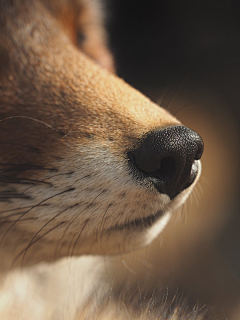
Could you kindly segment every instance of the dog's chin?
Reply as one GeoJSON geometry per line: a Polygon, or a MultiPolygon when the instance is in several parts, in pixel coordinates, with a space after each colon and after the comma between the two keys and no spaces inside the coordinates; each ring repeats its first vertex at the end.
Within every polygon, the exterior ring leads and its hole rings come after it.
{"type": "MultiPolygon", "coordinates": [[[[198,167],[198,173],[193,183],[173,199],[165,195],[163,205],[163,197],[160,197],[159,207],[162,208],[153,214],[147,215],[147,211],[143,217],[138,217],[133,220],[129,220],[124,223],[119,223],[107,228],[93,234],[84,235],[81,239],[78,239],[78,245],[73,245],[72,238],[70,238],[70,243],[66,242],[65,245],[59,246],[57,251],[55,241],[48,241],[46,246],[41,246],[37,252],[33,245],[28,248],[26,256],[24,255],[24,267],[44,261],[48,262],[52,262],[57,259],[69,256],[92,255],[116,255],[129,252],[148,245],[160,234],[176,211],[188,198],[200,177],[201,171],[201,164],[199,160],[198,167]]],[[[26,248],[24,242],[19,251],[23,253],[26,248]]],[[[20,265],[23,260],[19,259],[20,263],[20,265]]]]}
{"type": "Polygon", "coordinates": [[[101,236],[101,240],[96,243],[92,248],[91,252],[98,254],[116,254],[128,252],[141,247],[145,246],[149,244],[160,234],[167,224],[176,210],[183,205],[193,190],[201,174],[201,162],[197,160],[198,164],[198,172],[196,177],[192,184],[178,195],[172,200],[167,204],[164,210],[160,210],[154,214],[150,215],[146,217],[141,217],[132,221],[117,225],[105,230],[101,236]]]}
{"type": "Polygon", "coordinates": [[[195,186],[201,174],[201,162],[198,160],[198,171],[195,179],[189,187],[185,189],[173,199],[171,200],[169,196],[165,195],[165,203],[159,203],[160,210],[150,215],[145,214],[144,216],[135,218],[134,220],[128,220],[124,223],[118,223],[94,235],[84,236],[81,243],[81,246],[75,248],[74,255],[86,254],[109,255],[115,255],[132,251],[150,244],[162,231],[176,211],[188,198],[195,186]]]}
{"type": "MultiPolygon", "coordinates": [[[[85,238],[82,244],[84,248],[84,254],[109,255],[116,255],[124,253],[127,253],[150,244],[164,228],[167,224],[171,217],[170,210],[165,212],[160,212],[155,215],[148,218],[144,218],[142,222],[140,222],[140,219],[123,225],[119,225],[106,230],[93,242],[93,238],[89,236],[89,239],[85,238]]],[[[77,247],[75,254],[79,255],[77,254],[77,247]]]]}

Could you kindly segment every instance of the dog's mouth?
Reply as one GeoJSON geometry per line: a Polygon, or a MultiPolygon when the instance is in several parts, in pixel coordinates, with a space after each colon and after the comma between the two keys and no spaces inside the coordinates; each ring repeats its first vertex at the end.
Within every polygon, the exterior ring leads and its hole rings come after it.
{"type": "MultiPolygon", "coordinates": [[[[146,217],[140,217],[130,221],[126,221],[126,223],[118,224],[108,229],[108,231],[131,230],[137,230],[141,231],[144,230],[149,229],[164,217],[169,211],[173,211],[181,206],[191,192],[192,188],[198,179],[201,173],[201,163],[198,161],[194,161],[191,170],[188,181],[185,184],[180,193],[176,195],[173,199],[170,198],[166,209],[160,210],[155,213],[150,215],[146,217]]],[[[150,182],[159,192],[156,181],[150,181],[150,182]]],[[[143,179],[143,177],[140,178],[143,179]]]]}
{"type": "Polygon", "coordinates": [[[163,216],[165,212],[162,210],[160,210],[154,214],[150,215],[146,217],[139,218],[125,223],[123,224],[117,225],[109,229],[110,231],[115,230],[113,231],[127,229],[131,230],[140,229],[142,229],[141,230],[150,228],[151,227],[163,216]]]}

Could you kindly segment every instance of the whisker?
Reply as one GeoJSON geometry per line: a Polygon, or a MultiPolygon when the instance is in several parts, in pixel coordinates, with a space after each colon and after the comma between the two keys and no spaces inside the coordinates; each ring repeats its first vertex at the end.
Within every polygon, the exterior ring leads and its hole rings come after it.
{"type": "Polygon", "coordinates": [[[62,137],[62,139],[64,139],[69,135],[73,133],[81,133],[81,131],[72,131],[70,132],[69,132],[62,137]]]}
{"type": "Polygon", "coordinates": [[[71,186],[71,187],[77,183],[79,181],[85,178],[90,177],[91,177],[91,174],[89,174],[76,180],[71,186]]]}
{"type": "MultiPolygon", "coordinates": [[[[94,202],[104,191],[102,190],[91,202],[88,206],[89,208],[94,202]]],[[[69,253],[72,243],[72,242],[71,240],[68,251],[68,256],[69,254],[69,253]]],[[[78,238],[79,238],[83,230],[85,227],[85,225],[82,230],[82,231],[81,230],[78,236],[78,238]]],[[[77,242],[79,240],[77,239],[74,246],[73,250],[74,250],[77,242]]],[[[73,253],[73,252],[72,250],[72,252],[71,257],[73,253]]]]}
{"type": "MultiPolygon", "coordinates": [[[[152,270],[153,268],[153,264],[147,261],[146,258],[144,259],[137,255],[137,253],[134,249],[134,251],[132,251],[132,253],[137,260],[145,267],[148,269],[152,270]]],[[[146,249],[145,251],[145,256],[146,254],[146,249]]]]}
{"type": "Polygon", "coordinates": [[[4,175],[0,175],[0,182],[2,182],[10,184],[24,184],[41,183],[49,184],[51,183],[47,182],[31,179],[18,177],[4,175]]]}
{"type": "Polygon", "coordinates": [[[66,175],[71,174],[75,173],[73,172],[75,171],[71,171],[71,172],[56,174],[46,178],[31,186],[24,190],[22,193],[24,193],[33,187],[36,186],[41,183],[46,183],[50,185],[51,186],[53,186],[53,184],[49,182],[50,183],[45,182],[45,181],[55,177],[58,176],[66,175]]]}
{"type": "Polygon", "coordinates": [[[109,204],[106,210],[105,211],[105,212],[102,219],[101,225],[99,227],[99,232],[101,229],[101,238],[102,238],[104,230],[105,221],[105,217],[109,209],[112,205],[113,204],[109,204]]]}
{"type": "MultiPolygon", "coordinates": [[[[33,165],[29,164],[10,163],[0,163],[0,166],[13,166],[21,168],[24,168],[24,170],[33,170],[31,169],[38,170],[43,170],[48,171],[57,172],[59,171],[55,168],[50,168],[42,166],[33,165]]],[[[0,169],[0,171],[6,172],[10,172],[19,170],[20,171],[22,169],[13,168],[15,169],[8,169],[8,171],[3,171],[7,169],[0,169]]]]}
{"type": "Polygon", "coordinates": [[[0,120],[0,122],[6,121],[12,119],[17,118],[21,118],[34,121],[38,123],[42,124],[51,129],[62,135],[62,133],[60,131],[49,124],[47,123],[32,117],[24,116],[10,116],[12,117],[8,117],[0,120]]]}
{"type": "Polygon", "coordinates": [[[87,219],[82,229],[79,233],[73,246],[72,252],[71,253],[71,257],[73,257],[74,251],[76,247],[78,241],[81,236],[82,233],[89,222],[90,221],[92,220],[88,219],[87,219]]]}
{"type": "Polygon", "coordinates": [[[201,179],[205,184],[206,182],[207,186],[211,186],[211,185],[208,179],[205,179],[207,178],[203,175],[201,175],[201,179]]]}
{"type": "MultiPolygon", "coordinates": [[[[30,208],[33,206],[27,206],[27,207],[12,209],[13,210],[8,210],[0,212],[1,213],[5,213],[13,211],[22,210],[24,210],[28,208],[30,208]]],[[[21,214],[23,213],[21,212],[16,212],[18,213],[14,213],[4,216],[0,216],[0,220],[3,219],[7,218],[21,214]]],[[[48,206],[48,204],[41,204],[43,205],[39,205],[39,207],[44,206],[48,206]]]]}
{"type": "MultiPolygon", "coordinates": [[[[42,235],[34,241],[31,243],[31,247],[33,245],[40,240],[45,236],[51,232],[56,229],[60,226],[66,223],[66,221],[63,221],[59,223],[58,224],[47,231],[42,235]]],[[[24,253],[21,264],[21,268],[23,268],[24,259],[26,255],[26,251],[30,246],[29,247],[21,251],[21,253],[17,255],[13,261],[12,266],[14,265],[14,264],[21,255],[23,253],[24,253]]]]}
{"type": "Polygon", "coordinates": [[[16,198],[15,199],[19,198],[26,199],[30,199],[31,197],[26,195],[15,193],[9,193],[7,190],[5,194],[1,193],[3,194],[0,194],[0,201],[6,199],[11,199],[14,198],[12,199],[16,198]]]}
{"type": "Polygon", "coordinates": [[[165,86],[165,88],[163,89],[161,94],[156,101],[157,105],[161,106],[164,105],[164,101],[166,98],[168,94],[169,90],[169,86],[165,86]]]}
{"type": "Polygon", "coordinates": [[[125,259],[124,260],[123,256],[121,252],[121,262],[126,269],[127,270],[131,273],[135,275],[138,273],[132,269],[127,263],[125,259]]]}
{"type": "Polygon", "coordinates": [[[16,220],[14,222],[8,229],[3,236],[0,242],[0,246],[1,245],[3,241],[7,234],[14,226],[24,215],[28,213],[33,209],[37,207],[43,203],[55,197],[63,194],[67,192],[69,192],[75,190],[75,188],[71,188],[56,194],[43,200],[37,204],[31,207],[30,209],[25,212],[16,220]]]}
{"type": "Polygon", "coordinates": [[[27,251],[32,244],[36,242],[34,241],[41,231],[50,223],[56,218],[62,214],[62,213],[66,212],[69,208],[67,208],[65,209],[59,213],[57,214],[49,220],[38,230],[32,238],[26,248],[20,252],[17,256],[14,261],[16,261],[20,255],[24,252],[22,260],[22,265],[24,260],[24,259],[26,255],[27,251]]]}
{"type": "MultiPolygon", "coordinates": [[[[32,217],[30,218],[25,218],[20,221],[36,220],[38,219],[33,217],[32,217]]],[[[5,220],[1,222],[1,225],[7,223],[11,223],[14,221],[10,220],[5,220]]]]}
{"type": "MultiPolygon", "coordinates": [[[[80,215],[81,214],[77,214],[70,222],[67,227],[67,229],[66,227],[60,239],[58,240],[55,251],[55,256],[57,256],[58,248],[61,244],[62,241],[65,236],[65,235],[70,227],[80,215]]],[[[71,208],[77,206],[75,205],[72,206],[68,208],[71,209],[71,208]]]]}
{"type": "Polygon", "coordinates": [[[177,110],[173,115],[176,117],[177,114],[184,109],[189,107],[193,107],[193,105],[191,104],[187,105],[186,105],[177,110]]]}
{"type": "Polygon", "coordinates": [[[170,106],[172,103],[174,99],[179,92],[185,84],[186,84],[190,77],[190,74],[187,74],[184,78],[180,83],[170,99],[168,103],[165,108],[167,111],[170,107],[170,106]]]}

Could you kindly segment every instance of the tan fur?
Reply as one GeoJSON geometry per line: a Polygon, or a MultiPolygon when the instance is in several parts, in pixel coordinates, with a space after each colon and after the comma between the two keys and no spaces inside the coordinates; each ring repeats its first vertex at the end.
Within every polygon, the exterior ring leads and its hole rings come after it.
{"type": "MultiPolygon", "coordinates": [[[[62,252],[57,257],[66,256],[69,252],[69,239],[73,240],[72,233],[82,228],[85,224],[92,225],[91,219],[99,219],[99,224],[107,209],[106,218],[116,216],[120,225],[128,221],[134,220],[133,211],[137,200],[131,200],[125,216],[121,214],[131,199],[138,199],[138,205],[142,216],[148,216],[149,208],[141,209],[148,203],[153,213],[170,204],[168,199],[159,202],[160,195],[156,191],[146,192],[145,188],[133,186],[127,167],[126,150],[130,150],[145,133],[154,129],[180,123],[168,113],[154,104],[115,76],[97,66],[78,50],[64,32],[61,25],[54,18],[43,3],[35,0],[25,8],[22,2],[15,5],[17,14],[11,17],[12,12],[6,12],[7,19],[13,21],[1,34],[1,46],[8,62],[1,77],[1,135],[2,147],[1,158],[2,168],[7,171],[7,178],[17,171],[18,179],[31,179],[39,182],[26,190],[24,183],[13,187],[15,195],[24,192],[24,196],[3,204],[2,211],[15,210],[20,207],[33,206],[30,211],[21,209],[19,213],[20,217],[14,224],[16,217],[5,215],[13,224],[8,233],[4,224],[2,243],[9,250],[14,235],[21,248],[17,249],[14,244],[14,255],[22,255],[24,248],[29,247],[28,254],[32,263],[36,246],[31,245],[36,238],[36,233],[49,219],[46,209],[38,204],[46,204],[51,206],[50,218],[56,216],[45,228],[45,233],[59,222],[66,221],[66,217],[79,218],[66,231],[66,224],[44,237],[43,242],[55,242],[59,237],[59,233],[63,234],[68,245],[60,244],[62,252]],[[58,173],[62,173],[61,179],[55,179],[58,173]],[[97,217],[93,216],[97,207],[97,217]],[[65,212],[58,215],[60,209],[65,212]],[[31,219],[38,221],[32,224],[31,219]],[[28,238],[25,231],[29,232],[28,238]]],[[[105,252],[116,253],[124,241],[119,238],[112,248],[102,249],[92,244],[93,234],[89,231],[80,237],[85,239],[80,251],[74,248],[74,254],[105,252]]],[[[55,259],[55,243],[52,253],[48,243],[48,254],[38,251],[39,261],[55,259]]],[[[103,241],[100,245],[104,248],[104,233],[100,232],[103,241]]],[[[135,245],[139,246],[144,239],[138,239],[135,245]]],[[[108,229],[114,226],[110,222],[108,229]]]]}
{"type": "MultiPolygon", "coordinates": [[[[3,274],[13,269],[45,262],[55,261],[60,258],[92,254],[121,254],[150,243],[164,227],[176,209],[186,200],[196,183],[182,192],[173,200],[146,184],[137,184],[129,171],[126,153],[136,147],[143,136],[153,130],[180,124],[178,120],[107,70],[114,70],[112,58],[106,47],[106,38],[102,24],[101,15],[92,1],[62,1],[18,0],[13,3],[3,2],[0,14],[0,137],[1,200],[0,251],[0,267],[3,274]],[[138,228],[132,223],[137,219],[143,219],[159,212],[164,212],[150,229],[138,228]],[[83,32],[87,38],[80,46],[77,39],[78,32],[83,32]],[[104,67],[100,67],[92,59],[104,67]]],[[[5,319],[19,319],[22,305],[20,302],[19,312],[14,314],[12,306],[17,304],[18,298],[9,298],[8,307],[1,309],[5,319]]],[[[76,308],[81,308],[93,293],[95,287],[81,291],[76,308]]],[[[51,309],[45,299],[46,306],[43,316],[46,320],[58,311],[51,309]]],[[[100,283],[98,272],[90,274],[95,285],[100,283]]],[[[68,292],[65,288],[65,297],[51,303],[55,306],[67,298],[68,292]]],[[[26,301],[35,289],[34,285],[30,290],[26,289],[26,301]]],[[[87,259],[81,258],[80,269],[85,268],[87,259]]],[[[35,292],[37,301],[42,301],[44,297],[35,292]]],[[[39,269],[30,280],[32,287],[39,269]]],[[[183,319],[202,319],[189,317],[182,314],[183,319]]],[[[172,319],[177,318],[178,306],[172,319]]],[[[10,286],[6,280],[5,285],[7,291],[10,286]]],[[[18,271],[14,271],[17,279],[19,279],[18,271]]],[[[139,318],[145,318],[145,310],[139,318]]],[[[112,286],[106,285],[106,290],[110,290],[112,286]]],[[[25,269],[22,274],[29,274],[25,269]]],[[[60,319],[66,317],[61,313],[60,319]]],[[[83,279],[81,286],[85,286],[83,279]]],[[[30,318],[34,317],[30,311],[30,318]]]]}
{"type": "Polygon", "coordinates": [[[124,303],[118,305],[109,302],[108,304],[98,307],[93,313],[89,314],[89,309],[79,317],[75,320],[108,320],[112,319],[121,320],[129,319],[134,320],[190,320],[202,320],[206,319],[205,315],[205,311],[200,309],[202,308],[196,307],[191,311],[188,310],[188,307],[183,304],[175,307],[168,307],[162,302],[160,303],[153,300],[150,301],[148,306],[142,306],[137,310],[132,308],[128,308],[124,303]]]}

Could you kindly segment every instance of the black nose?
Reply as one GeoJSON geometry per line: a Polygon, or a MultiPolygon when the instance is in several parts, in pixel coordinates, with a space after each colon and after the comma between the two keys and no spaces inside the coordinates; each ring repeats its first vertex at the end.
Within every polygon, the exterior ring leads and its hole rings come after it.
{"type": "Polygon", "coordinates": [[[166,194],[172,199],[183,190],[190,186],[196,178],[198,170],[198,164],[196,160],[200,159],[202,155],[204,146],[201,138],[195,131],[183,126],[173,126],[157,131],[152,132],[148,134],[137,148],[129,153],[129,157],[135,167],[151,180],[159,192],[166,194]]]}

